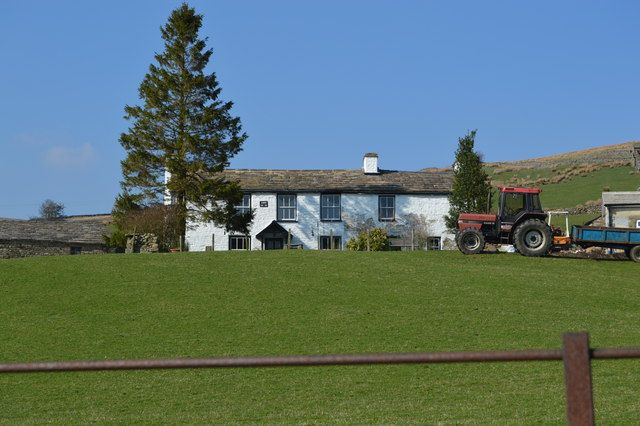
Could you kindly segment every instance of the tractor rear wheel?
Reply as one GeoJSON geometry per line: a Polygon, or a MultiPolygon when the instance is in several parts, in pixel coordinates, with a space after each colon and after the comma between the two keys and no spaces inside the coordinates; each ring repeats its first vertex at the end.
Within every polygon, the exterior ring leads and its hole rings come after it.
{"type": "Polygon", "coordinates": [[[457,236],[456,241],[458,247],[461,252],[468,255],[471,254],[477,254],[483,251],[485,245],[485,241],[484,236],[479,230],[472,228],[466,228],[460,232],[457,236]]]}
{"type": "Polygon", "coordinates": [[[513,241],[516,248],[520,253],[526,256],[542,256],[547,254],[553,242],[553,236],[550,227],[545,223],[539,220],[534,219],[530,219],[517,226],[513,236],[513,241]]]}
{"type": "Polygon", "coordinates": [[[630,249],[629,254],[630,255],[628,255],[630,259],[636,262],[640,262],[640,245],[637,245],[630,249]]]}

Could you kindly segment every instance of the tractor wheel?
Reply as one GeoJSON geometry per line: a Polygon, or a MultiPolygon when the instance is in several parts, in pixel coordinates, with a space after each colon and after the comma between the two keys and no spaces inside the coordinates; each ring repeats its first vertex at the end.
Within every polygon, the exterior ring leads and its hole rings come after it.
{"type": "Polygon", "coordinates": [[[549,226],[545,223],[539,220],[532,219],[524,222],[517,227],[513,236],[513,241],[516,248],[520,253],[526,256],[542,256],[547,254],[552,244],[553,240],[552,232],[549,226]]]}
{"type": "Polygon", "coordinates": [[[468,255],[471,254],[476,254],[480,253],[484,249],[485,243],[484,235],[478,230],[471,228],[467,228],[460,232],[457,236],[456,241],[457,245],[461,252],[468,255]]]}
{"type": "Polygon", "coordinates": [[[636,262],[640,262],[640,245],[638,245],[631,248],[631,250],[629,252],[629,258],[634,261],[636,262]]]}

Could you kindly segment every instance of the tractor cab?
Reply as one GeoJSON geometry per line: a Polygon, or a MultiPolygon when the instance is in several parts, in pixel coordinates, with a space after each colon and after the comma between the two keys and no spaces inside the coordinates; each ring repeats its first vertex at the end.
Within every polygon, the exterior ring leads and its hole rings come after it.
{"type": "Polygon", "coordinates": [[[544,220],[546,216],[542,208],[540,197],[541,190],[537,188],[528,188],[500,187],[500,197],[498,218],[500,219],[501,224],[513,224],[519,222],[523,217],[532,215],[540,217],[544,220]]]}
{"type": "MultiPolygon", "coordinates": [[[[500,244],[513,244],[520,253],[529,256],[538,256],[546,254],[549,250],[553,241],[553,236],[551,228],[545,221],[547,214],[543,211],[540,199],[541,190],[536,188],[500,187],[498,214],[480,214],[460,213],[458,223],[458,231],[456,242],[461,251],[466,254],[474,254],[482,251],[485,243],[500,244]]],[[[489,197],[488,208],[491,203],[489,197]]]]}

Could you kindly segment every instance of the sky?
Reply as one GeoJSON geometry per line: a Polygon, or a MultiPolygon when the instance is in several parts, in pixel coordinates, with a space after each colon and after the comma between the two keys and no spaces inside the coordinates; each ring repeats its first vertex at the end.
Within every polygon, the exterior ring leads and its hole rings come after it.
{"type": "MultiPolygon", "coordinates": [[[[381,168],[405,170],[451,165],[458,138],[477,128],[476,147],[487,161],[515,160],[640,139],[640,31],[640,2],[635,0],[601,1],[497,1],[359,0],[287,1],[189,1],[205,18],[201,32],[215,52],[207,70],[217,73],[224,100],[231,100],[249,136],[243,151],[231,160],[231,168],[312,169],[359,168],[364,152],[378,152],[381,168]]],[[[108,213],[120,188],[120,162],[125,155],[117,139],[130,125],[123,117],[124,106],[138,104],[137,90],[156,52],[163,50],[159,28],[181,2],[165,0],[96,2],[5,0],[0,7],[0,217],[36,217],[40,203],[48,198],[64,203],[68,214],[108,213]]]]}

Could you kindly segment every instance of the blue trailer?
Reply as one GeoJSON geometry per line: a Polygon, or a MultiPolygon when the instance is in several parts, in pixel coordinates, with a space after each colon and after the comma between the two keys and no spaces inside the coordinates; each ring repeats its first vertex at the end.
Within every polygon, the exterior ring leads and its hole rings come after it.
{"type": "Polygon", "coordinates": [[[572,242],[584,248],[591,247],[603,247],[624,250],[628,257],[636,262],[640,262],[640,229],[634,228],[587,227],[579,226],[573,226],[571,232],[571,238],[572,242]]]}

